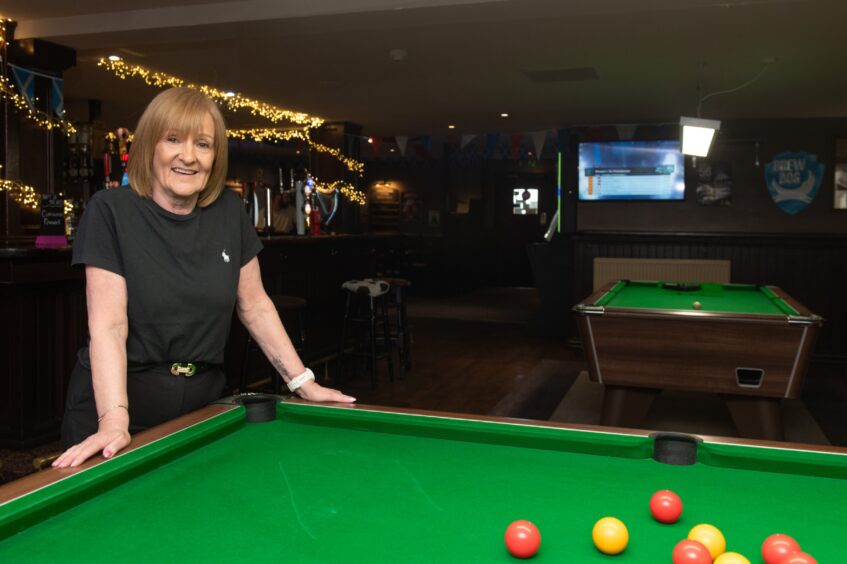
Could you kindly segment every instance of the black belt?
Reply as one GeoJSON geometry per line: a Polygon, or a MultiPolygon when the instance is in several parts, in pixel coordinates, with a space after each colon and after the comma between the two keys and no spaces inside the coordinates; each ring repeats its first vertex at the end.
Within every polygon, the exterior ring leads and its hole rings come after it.
{"type": "Polygon", "coordinates": [[[201,371],[204,371],[211,368],[218,368],[222,365],[216,364],[199,362],[187,363],[175,363],[177,362],[169,364],[169,370],[172,375],[179,376],[191,377],[201,371]]]}
{"type": "Polygon", "coordinates": [[[222,364],[203,362],[170,362],[166,363],[147,363],[143,364],[137,363],[128,363],[127,368],[128,372],[133,373],[153,371],[151,372],[170,374],[176,376],[181,376],[190,377],[212,369],[224,369],[222,364]]]}

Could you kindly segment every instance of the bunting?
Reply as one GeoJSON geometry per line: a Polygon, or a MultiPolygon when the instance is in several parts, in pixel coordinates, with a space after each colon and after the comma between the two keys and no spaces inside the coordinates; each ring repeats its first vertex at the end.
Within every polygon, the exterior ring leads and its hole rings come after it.
{"type": "Polygon", "coordinates": [[[516,160],[520,159],[523,140],[523,135],[518,133],[519,134],[513,134],[510,136],[511,146],[511,154],[512,158],[516,160]]]}
{"type": "Polygon", "coordinates": [[[541,131],[535,131],[530,134],[532,138],[536,157],[541,158],[546,140],[547,133],[546,129],[541,131]]]}
{"type": "Polygon", "coordinates": [[[396,136],[395,139],[397,145],[401,156],[405,156],[408,140],[408,136],[402,135],[404,136],[396,136]]]}
{"type": "Polygon", "coordinates": [[[499,133],[489,133],[485,135],[485,145],[483,155],[485,159],[490,159],[493,155],[499,140],[499,133]]]}
{"type": "Polygon", "coordinates": [[[417,138],[418,143],[413,146],[416,152],[422,159],[426,160],[430,160],[432,156],[429,151],[429,148],[431,139],[431,135],[422,135],[417,138]]]}
{"type": "Polygon", "coordinates": [[[382,143],[382,137],[378,136],[371,136],[369,139],[372,150],[374,155],[379,155],[382,143]]]}
{"type": "Polygon", "coordinates": [[[558,129],[557,132],[558,148],[558,152],[565,155],[569,153],[569,130],[565,129],[558,129]]]}

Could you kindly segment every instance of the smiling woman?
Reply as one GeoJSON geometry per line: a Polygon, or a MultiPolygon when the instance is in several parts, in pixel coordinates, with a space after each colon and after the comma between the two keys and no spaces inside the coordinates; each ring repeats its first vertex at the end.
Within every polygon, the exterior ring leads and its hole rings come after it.
{"type": "Polygon", "coordinates": [[[223,189],[228,163],[225,122],[217,105],[199,91],[183,88],[174,88],[159,94],[150,104],[140,119],[131,150],[128,168],[130,184],[135,192],[141,196],[151,198],[160,205],[172,196],[178,198],[179,208],[191,210],[195,201],[202,208],[215,201],[223,189]]]}
{"type": "Polygon", "coordinates": [[[262,285],[257,256],[262,246],[235,192],[223,190],[227,163],[226,133],[221,113],[210,99],[195,90],[173,89],[159,94],[144,112],[137,127],[129,163],[130,186],[98,192],[89,201],[74,243],[73,264],[85,266],[90,344],[81,349],[70,381],[61,437],[68,450],[53,463],[56,467],[76,466],[100,451],[108,459],[129,444],[132,434],[198,408],[220,397],[224,385],[223,354],[234,310],[293,392],[309,400],[350,402],[354,399],[316,384],[312,372],[304,367],[262,285]]]}

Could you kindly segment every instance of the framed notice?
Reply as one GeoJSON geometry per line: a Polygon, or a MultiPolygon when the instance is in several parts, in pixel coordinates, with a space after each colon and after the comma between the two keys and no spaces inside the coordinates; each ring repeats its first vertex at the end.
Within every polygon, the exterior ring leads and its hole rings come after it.
{"type": "Polygon", "coordinates": [[[836,155],[834,171],[834,201],[833,203],[834,209],[847,210],[847,139],[838,139],[836,142],[836,155]]]}
{"type": "Polygon", "coordinates": [[[727,162],[704,159],[697,159],[696,168],[697,179],[696,198],[699,205],[708,206],[731,206],[732,184],[732,176],[730,164],[727,162]]]}

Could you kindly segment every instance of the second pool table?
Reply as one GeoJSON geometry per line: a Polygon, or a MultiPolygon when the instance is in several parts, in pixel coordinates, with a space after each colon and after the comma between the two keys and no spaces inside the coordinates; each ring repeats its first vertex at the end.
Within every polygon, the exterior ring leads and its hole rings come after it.
{"type": "Polygon", "coordinates": [[[817,331],[823,320],[777,287],[744,284],[678,283],[622,280],[610,283],[574,307],[585,352],[591,379],[606,386],[602,422],[607,425],[637,427],[645,415],[654,396],[665,389],[718,393],[722,395],[742,436],[778,440],[783,438],[779,399],[799,397],[817,331]]]}
{"type": "Polygon", "coordinates": [[[49,470],[0,487],[0,562],[221,562],[356,563],[360,562],[481,563],[513,562],[502,541],[507,525],[518,518],[533,521],[541,531],[542,545],[533,561],[589,564],[593,562],[652,563],[669,561],[673,547],[697,523],[712,523],[724,532],[730,549],[757,561],[762,541],[771,533],[788,533],[821,562],[841,562],[847,518],[842,501],[847,497],[847,451],[738,440],[732,443],[707,438],[696,446],[696,463],[682,465],[657,462],[654,451],[678,441],[629,431],[464,415],[360,406],[334,406],[288,401],[276,405],[275,417],[267,423],[246,423],[243,405],[214,405],[134,437],[132,448],[110,460],[94,459],[80,469],[49,470]],[[629,527],[630,544],[617,560],[599,553],[592,544],[591,529],[604,516],[618,517],[629,527]],[[648,509],[651,495],[658,489],[672,489],[680,495],[685,507],[680,522],[666,526],[653,520],[648,509]]]}

